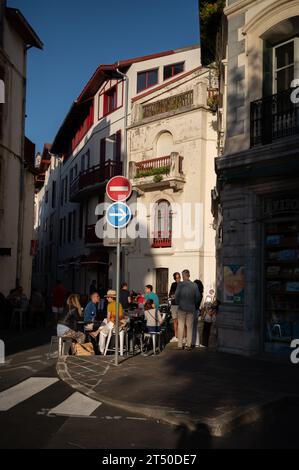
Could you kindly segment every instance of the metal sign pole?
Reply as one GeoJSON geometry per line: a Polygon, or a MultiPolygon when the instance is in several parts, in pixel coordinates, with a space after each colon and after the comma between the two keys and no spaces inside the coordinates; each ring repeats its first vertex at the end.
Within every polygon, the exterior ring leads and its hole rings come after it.
{"type": "Polygon", "coordinates": [[[119,293],[120,285],[120,265],[121,243],[121,236],[120,229],[117,229],[117,249],[116,270],[116,314],[115,335],[115,365],[118,366],[119,362],[119,297],[120,291],[119,293]]]}

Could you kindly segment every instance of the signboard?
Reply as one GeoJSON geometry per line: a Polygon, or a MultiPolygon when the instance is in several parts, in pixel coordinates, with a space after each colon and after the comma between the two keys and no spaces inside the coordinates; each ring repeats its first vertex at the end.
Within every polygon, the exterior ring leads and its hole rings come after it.
{"type": "Polygon", "coordinates": [[[228,265],[224,267],[223,281],[224,283],[224,297],[223,301],[225,302],[237,304],[243,304],[244,302],[245,277],[244,267],[239,265],[228,265]]]}
{"type": "Polygon", "coordinates": [[[131,219],[132,214],[130,209],[128,205],[122,202],[115,202],[114,204],[110,205],[110,206],[107,211],[106,218],[107,222],[113,227],[117,229],[120,229],[126,227],[131,219]]]}
{"type": "Polygon", "coordinates": [[[116,202],[120,201],[124,201],[130,198],[132,191],[132,187],[130,181],[126,178],[122,176],[115,176],[107,183],[106,192],[108,196],[111,200],[116,202]]]}
{"type": "Polygon", "coordinates": [[[193,103],[193,90],[192,90],[161,100],[143,106],[143,119],[168,112],[177,110],[181,108],[190,107],[193,103]]]}

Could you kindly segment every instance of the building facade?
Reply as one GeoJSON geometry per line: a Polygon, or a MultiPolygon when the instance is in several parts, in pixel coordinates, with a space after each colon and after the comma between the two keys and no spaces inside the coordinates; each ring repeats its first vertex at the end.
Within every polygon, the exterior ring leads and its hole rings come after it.
{"type": "MultiPolygon", "coordinates": [[[[37,177],[36,210],[36,226],[39,249],[36,264],[35,279],[43,284],[40,288],[49,292],[56,278],[61,279],[70,291],[87,294],[92,281],[106,289],[115,285],[115,249],[104,245],[102,240],[95,235],[95,228],[99,218],[96,214],[96,208],[105,198],[105,186],[110,177],[121,174],[130,175],[134,164],[145,158],[152,159],[159,155],[171,158],[176,174],[174,180],[169,173],[170,184],[152,187],[151,196],[159,197],[165,191],[172,202],[193,201],[205,202],[204,215],[205,223],[211,223],[209,192],[214,185],[213,179],[212,156],[215,152],[215,133],[212,116],[206,105],[207,73],[200,69],[200,50],[199,45],[118,62],[110,65],[100,65],[72,106],[56,136],[49,152],[41,158],[40,182],[37,177]],[[173,95],[176,102],[176,96],[187,95],[177,100],[182,103],[175,110],[142,120],[137,111],[146,103],[167,99],[173,95]],[[146,140],[144,126],[146,121],[152,135],[146,140]],[[52,154],[59,158],[58,164],[52,169],[52,154]],[[158,145],[152,142],[160,134],[158,145]],[[198,169],[202,172],[199,178],[195,174],[198,169]],[[183,157],[185,166],[179,167],[183,157]],[[170,134],[173,141],[169,148],[170,134]],[[194,183],[195,191],[191,189],[194,183]]],[[[214,265],[213,252],[209,229],[205,224],[204,246],[197,249],[195,260],[191,265],[194,277],[204,276],[208,269],[199,259],[203,257],[210,257],[211,273],[214,265]]],[[[130,288],[141,288],[148,277],[130,277],[132,257],[128,252],[131,248],[122,252],[122,277],[130,280],[130,288]]],[[[174,251],[168,246],[159,246],[155,259],[147,269],[152,269],[158,259],[163,268],[167,267],[165,256],[160,257],[160,252],[166,254],[168,261],[174,258],[174,251]]],[[[143,190],[139,181],[135,184],[135,175],[131,175],[133,184],[139,195],[138,200],[148,203],[149,199],[142,196],[143,190]]],[[[186,267],[193,257],[191,249],[188,259],[178,264],[175,270],[186,267]]],[[[175,254],[182,256],[184,248],[180,245],[175,254]]],[[[172,279],[168,276],[164,283],[168,284],[172,279]]],[[[169,273],[177,263],[171,263],[169,273]]],[[[213,279],[212,273],[205,279],[213,279]]],[[[164,166],[169,166],[169,159],[164,166]]]]}
{"type": "Polygon", "coordinates": [[[34,163],[35,151],[34,144],[25,138],[26,77],[26,64],[27,50],[29,46],[42,49],[42,43],[38,37],[19,10],[6,7],[6,2],[1,2],[0,12],[1,18],[0,29],[0,78],[5,92],[4,103],[0,103],[0,270],[2,274],[0,278],[0,292],[6,295],[18,285],[22,286],[26,295],[30,296],[31,286],[32,260],[33,220],[34,194],[34,163]]]}
{"type": "Polygon", "coordinates": [[[294,80],[299,78],[299,0],[229,0],[224,11],[227,19],[227,54],[223,59],[224,68],[222,89],[225,100],[224,112],[226,125],[223,153],[216,158],[217,188],[213,195],[213,205],[217,230],[217,276],[218,294],[221,304],[218,320],[220,350],[248,355],[266,352],[275,353],[289,353],[290,340],[299,336],[299,202],[298,195],[299,177],[298,141],[299,133],[298,84],[294,80]]]}
{"type": "Polygon", "coordinates": [[[189,269],[193,279],[200,278],[207,289],[215,286],[215,254],[213,222],[210,210],[211,191],[215,183],[214,160],[217,136],[216,127],[216,117],[207,105],[209,82],[209,70],[198,67],[179,77],[175,77],[168,83],[134,98],[133,103],[131,124],[128,129],[129,155],[129,175],[133,187],[139,193],[138,204],[142,206],[142,210],[138,207],[138,222],[147,233],[147,238],[139,238],[127,254],[129,284],[142,292],[146,284],[152,284],[161,299],[167,296],[174,272],[189,269]]]}

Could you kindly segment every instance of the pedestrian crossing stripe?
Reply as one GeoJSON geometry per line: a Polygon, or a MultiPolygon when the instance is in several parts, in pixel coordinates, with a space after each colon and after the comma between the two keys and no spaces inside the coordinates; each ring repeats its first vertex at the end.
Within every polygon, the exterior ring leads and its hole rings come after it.
{"type": "MultiPolygon", "coordinates": [[[[0,411],[7,411],[27,400],[58,382],[59,378],[36,377],[32,377],[0,393],[0,411]]],[[[103,403],[90,398],[78,392],[74,392],[69,397],[53,408],[48,409],[47,415],[50,416],[88,417],[103,403]]]]}
{"type": "Polygon", "coordinates": [[[48,414],[50,415],[54,414],[64,416],[83,417],[87,417],[91,415],[101,404],[101,402],[90,398],[78,392],[75,392],[69,397],[57,406],[51,409],[48,414]]]}
{"type": "Polygon", "coordinates": [[[59,379],[57,378],[32,377],[0,393],[0,411],[7,411],[22,402],[37,394],[45,389],[50,386],[59,381],[59,379]]]}

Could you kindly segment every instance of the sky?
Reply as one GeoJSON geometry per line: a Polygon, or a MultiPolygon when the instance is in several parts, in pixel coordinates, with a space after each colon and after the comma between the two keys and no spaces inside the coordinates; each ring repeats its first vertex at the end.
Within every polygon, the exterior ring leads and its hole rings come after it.
{"type": "Polygon", "coordinates": [[[52,142],[68,110],[99,64],[104,63],[112,63],[119,60],[187,46],[199,42],[198,1],[193,0],[29,0],[7,0],[8,6],[20,9],[27,20],[37,33],[44,44],[44,50],[32,49],[28,52],[27,87],[27,105],[26,134],[36,145],[36,151],[41,151],[45,142],[52,142]]]}

